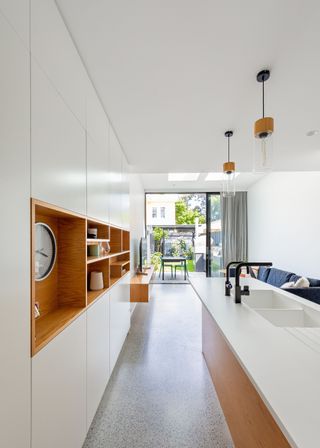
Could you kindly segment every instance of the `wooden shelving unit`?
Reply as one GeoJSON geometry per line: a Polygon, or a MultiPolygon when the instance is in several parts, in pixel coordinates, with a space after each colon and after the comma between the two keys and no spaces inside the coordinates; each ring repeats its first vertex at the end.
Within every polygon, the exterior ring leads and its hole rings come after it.
{"type": "Polygon", "coordinates": [[[85,218],[74,213],[67,212],[57,207],[51,206],[40,201],[32,200],[31,205],[32,235],[31,242],[32,246],[31,250],[32,258],[31,312],[32,320],[31,324],[32,332],[31,348],[33,356],[78,315],[86,308],[86,242],[84,238],[86,234],[86,222],[85,218]],[[35,261],[34,257],[35,249],[35,222],[42,222],[50,226],[55,236],[57,247],[57,254],[54,268],[48,277],[40,281],[35,281],[35,261]],[[40,316],[35,320],[34,313],[36,301],[39,305],[40,316]]]}
{"type": "Polygon", "coordinates": [[[130,232],[97,220],[64,210],[58,207],[37,200],[31,199],[31,251],[32,255],[31,298],[31,354],[34,355],[56,336],[92,304],[130,271],[130,232]],[[34,257],[35,239],[35,225],[38,221],[49,225],[55,235],[57,246],[57,256],[54,268],[48,277],[41,281],[35,281],[35,261],[34,257]],[[98,291],[90,291],[90,274],[93,270],[103,272],[104,288],[98,291]],[[89,246],[110,243],[110,252],[100,256],[87,256],[89,246]],[[87,231],[89,227],[98,228],[97,239],[87,238],[87,231]],[[40,317],[34,318],[35,302],[39,303],[40,317]]]}

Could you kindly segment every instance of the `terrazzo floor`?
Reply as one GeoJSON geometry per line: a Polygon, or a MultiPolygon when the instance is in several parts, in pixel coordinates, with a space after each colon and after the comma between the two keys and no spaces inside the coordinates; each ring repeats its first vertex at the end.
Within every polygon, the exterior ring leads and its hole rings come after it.
{"type": "Polygon", "coordinates": [[[201,305],[190,285],[153,285],[152,295],[154,299],[148,304],[138,304],[132,316],[132,326],[85,442],[84,448],[232,448],[233,444],[201,352],[201,305]]]}

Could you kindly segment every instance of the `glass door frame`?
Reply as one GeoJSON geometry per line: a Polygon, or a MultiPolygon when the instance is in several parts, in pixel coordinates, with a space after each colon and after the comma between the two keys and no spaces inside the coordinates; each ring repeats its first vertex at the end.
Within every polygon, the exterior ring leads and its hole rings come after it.
{"type": "Polygon", "coordinates": [[[219,192],[207,192],[206,195],[206,277],[212,277],[212,272],[211,268],[212,264],[211,251],[211,197],[214,195],[220,196],[220,202],[221,200],[221,193],[219,192]]]}
{"type": "MultiPolygon", "coordinates": [[[[211,222],[211,195],[217,195],[221,196],[221,193],[217,191],[186,191],[178,192],[164,191],[158,190],[160,191],[145,191],[144,196],[144,221],[145,237],[147,234],[147,210],[146,204],[147,206],[147,195],[150,194],[202,194],[206,194],[206,255],[205,260],[206,268],[205,273],[206,271],[206,277],[211,277],[211,265],[212,261],[211,256],[211,240],[210,236],[211,222]]],[[[161,247],[163,253],[164,246],[164,242],[163,240],[161,247]]],[[[161,227],[161,225],[158,226],[161,227]]]]}

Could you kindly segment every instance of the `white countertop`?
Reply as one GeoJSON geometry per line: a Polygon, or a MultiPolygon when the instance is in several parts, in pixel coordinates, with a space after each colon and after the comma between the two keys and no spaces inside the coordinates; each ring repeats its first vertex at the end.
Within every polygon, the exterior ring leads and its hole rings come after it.
{"type": "MultiPolygon", "coordinates": [[[[226,298],[224,290],[225,278],[208,278],[192,276],[190,280],[195,291],[208,311],[212,316],[223,334],[233,352],[250,378],[267,407],[292,446],[300,448],[315,448],[320,447],[320,328],[301,329],[276,327],[250,308],[243,304],[235,304],[233,296],[226,298]],[[311,338],[305,336],[310,329],[311,338]]],[[[273,289],[280,293],[314,309],[319,310],[320,306],[252,278],[248,279],[241,278],[241,285],[249,284],[251,290],[273,289]]]]}

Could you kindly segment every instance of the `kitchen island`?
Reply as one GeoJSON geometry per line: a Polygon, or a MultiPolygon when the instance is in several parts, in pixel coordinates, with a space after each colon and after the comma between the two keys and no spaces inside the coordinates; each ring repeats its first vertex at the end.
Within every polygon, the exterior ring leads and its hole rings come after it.
{"type": "Polygon", "coordinates": [[[225,297],[224,278],[191,277],[191,284],[202,303],[203,329],[203,353],[236,447],[241,448],[280,448],[285,447],[316,448],[320,446],[320,306],[267,284],[251,278],[241,279],[241,283],[249,285],[251,296],[242,299],[242,304],[235,304],[233,296],[225,297]]]}

